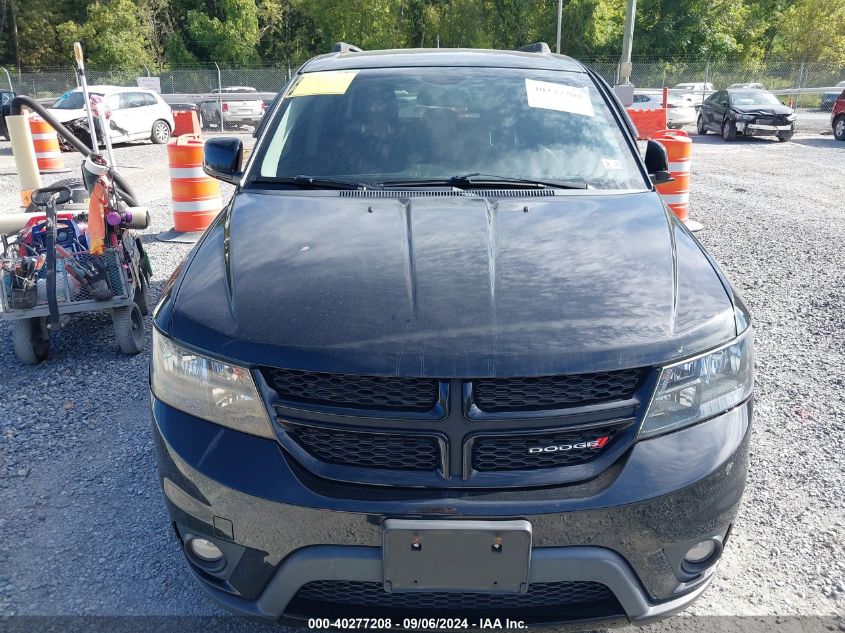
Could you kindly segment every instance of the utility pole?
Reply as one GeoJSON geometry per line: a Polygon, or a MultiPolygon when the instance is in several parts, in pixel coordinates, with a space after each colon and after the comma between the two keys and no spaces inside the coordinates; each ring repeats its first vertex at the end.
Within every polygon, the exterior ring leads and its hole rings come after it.
{"type": "Polygon", "coordinates": [[[17,18],[15,0],[10,0],[11,18],[12,22],[11,29],[13,44],[15,64],[20,74],[21,65],[20,54],[18,35],[17,18]]]}
{"type": "Polygon", "coordinates": [[[632,71],[632,65],[631,61],[633,36],[636,11],[636,0],[627,0],[626,15],[624,24],[622,54],[619,66],[619,84],[629,84],[632,71]]]}
{"type": "Polygon", "coordinates": [[[563,0],[558,0],[557,24],[556,45],[556,53],[560,55],[561,49],[561,30],[562,22],[563,0]]]}

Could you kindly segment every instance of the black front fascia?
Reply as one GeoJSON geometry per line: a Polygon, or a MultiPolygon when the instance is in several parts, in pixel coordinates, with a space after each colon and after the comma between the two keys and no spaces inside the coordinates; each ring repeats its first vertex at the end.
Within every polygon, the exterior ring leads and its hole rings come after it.
{"type": "Polygon", "coordinates": [[[633,445],[659,371],[647,370],[632,399],[575,407],[559,410],[484,413],[473,404],[471,379],[440,380],[440,400],[431,411],[424,413],[390,413],[338,407],[319,407],[280,400],[258,371],[253,374],[267,404],[277,437],[289,456],[316,476],[335,481],[368,485],[437,488],[474,488],[533,487],[565,484],[592,479],[626,455],[633,445]],[[433,439],[439,447],[439,469],[430,471],[411,471],[368,468],[328,463],[316,458],[291,438],[285,428],[305,426],[344,431],[401,435],[407,437],[414,435],[433,439]],[[520,435],[553,431],[588,431],[592,429],[611,429],[614,438],[590,460],[580,464],[560,467],[490,472],[478,472],[471,467],[472,443],[482,437],[520,435]]]}

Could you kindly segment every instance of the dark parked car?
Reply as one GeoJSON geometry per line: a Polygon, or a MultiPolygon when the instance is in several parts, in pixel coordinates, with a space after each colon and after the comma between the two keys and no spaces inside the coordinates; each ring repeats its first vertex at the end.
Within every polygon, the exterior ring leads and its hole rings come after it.
{"type": "Polygon", "coordinates": [[[12,91],[0,90],[0,137],[9,141],[9,135],[5,117],[11,114],[11,101],[16,95],[16,93],[12,91]]]}
{"type": "Polygon", "coordinates": [[[779,141],[789,141],[795,132],[795,115],[793,109],[783,104],[769,91],[754,89],[727,89],[715,93],[706,99],[699,112],[697,123],[698,134],[705,134],[709,131],[721,134],[724,140],[732,142],[738,135],[751,136],[776,136],[779,141]]]}
{"type": "Polygon", "coordinates": [[[237,186],[233,197],[165,287],[154,317],[151,396],[160,477],[177,540],[199,585],[224,606],[248,617],[301,620],[318,629],[342,625],[339,616],[362,617],[374,627],[477,628],[481,618],[511,617],[527,624],[645,622],[682,610],[706,590],[728,540],[745,484],[752,413],[753,360],[749,313],[712,258],[667,207],[651,183],[666,178],[666,152],[653,140],[641,160],[631,124],[605,81],[581,64],[537,44],[528,52],[435,49],[368,53],[346,46],[305,63],[271,111],[245,168],[239,138],[211,138],[205,145],[205,172],[237,186]]]}
{"type": "Polygon", "coordinates": [[[193,111],[199,113],[201,108],[196,103],[184,102],[176,102],[168,104],[173,112],[184,111],[193,111]]]}
{"type": "Polygon", "coordinates": [[[825,111],[831,110],[839,97],[845,89],[845,81],[841,81],[836,84],[836,86],[839,90],[825,92],[822,96],[820,104],[820,110],[825,111]]]}
{"type": "Polygon", "coordinates": [[[831,117],[831,121],[834,137],[840,141],[845,141],[845,91],[843,91],[833,105],[831,117]]]}

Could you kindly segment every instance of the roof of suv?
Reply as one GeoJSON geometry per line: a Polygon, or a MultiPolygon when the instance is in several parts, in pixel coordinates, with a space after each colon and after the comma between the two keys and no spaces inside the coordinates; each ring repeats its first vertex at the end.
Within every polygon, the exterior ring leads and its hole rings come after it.
{"type": "Polygon", "coordinates": [[[343,52],[321,55],[307,62],[302,68],[302,72],[310,72],[335,70],[377,68],[457,66],[470,67],[499,67],[578,72],[585,72],[584,67],[576,61],[566,56],[547,53],[480,49],[396,49],[354,52],[343,52]]]}

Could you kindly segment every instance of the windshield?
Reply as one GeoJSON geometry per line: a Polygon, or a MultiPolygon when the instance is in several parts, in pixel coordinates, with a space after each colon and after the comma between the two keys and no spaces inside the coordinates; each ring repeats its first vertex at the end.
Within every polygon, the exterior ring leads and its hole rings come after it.
{"type": "Polygon", "coordinates": [[[745,106],[750,105],[781,105],[776,97],[770,93],[762,91],[740,91],[738,92],[733,92],[731,97],[733,105],[745,106]]]}
{"type": "MultiPolygon", "coordinates": [[[[84,108],[84,100],[83,93],[77,90],[68,92],[59,97],[50,107],[53,109],[61,109],[65,110],[80,109],[84,108]]],[[[102,93],[93,93],[92,91],[91,96],[95,95],[102,96],[102,93]]]]}
{"type": "Polygon", "coordinates": [[[444,67],[332,71],[305,74],[297,80],[282,103],[256,157],[260,179],[291,179],[301,175],[375,184],[394,181],[409,185],[471,174],[503,178],[576,183],[603,189],[645,189],[645,183],[632,151],[610,111],[588,76],[580,73],[482,68],[453,68],[444,67]]]}

